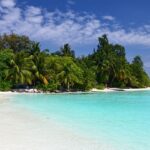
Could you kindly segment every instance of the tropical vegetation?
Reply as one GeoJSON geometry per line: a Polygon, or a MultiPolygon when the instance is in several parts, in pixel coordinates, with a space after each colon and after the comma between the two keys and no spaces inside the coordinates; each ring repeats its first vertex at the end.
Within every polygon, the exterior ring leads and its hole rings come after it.
{"type": "Polygon", "coordinates": [[[147,87],[150,86],[150,80],[148,74],[144,71],[143,63],[140,56],[136,56],[131,63],[127,61],[125,49],[122,45],[118,44],[114,44],[110,43],[106,35],[98,38],[98,45],[96,49],[89,55],[80,57],[76,57],[75,52],[68,43],[55,52],[52,52],[48,50],[41,50],[39,43],[31,40],[26,36],[22,36],[15,34],[9,35],[5,34],[0,36],[0,90],[3,91],[19,88],[36,88],[45,91],[57,91],[59,90],[64,91],[89,90],[93,88],[116,87],[122,88],[126,88],[130,87],[135,88],[147,87]]]}

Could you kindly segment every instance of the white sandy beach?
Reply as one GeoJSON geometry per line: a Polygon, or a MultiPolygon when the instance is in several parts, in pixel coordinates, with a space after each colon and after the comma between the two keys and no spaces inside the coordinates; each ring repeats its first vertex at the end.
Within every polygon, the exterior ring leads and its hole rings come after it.
{"type": "Polygon", "coordinates": [[[27,111],[20,108],[17,108],[10,103],[12,102],[9,102],[11,95],[10,91],[9,94],[3,93],[0,94],[0,150],[109,150],[113,150],[113,149],[112,145],[108,144],[111,142],[97,141],[90,139],[77,135],[55,123],[49,119],[42,117],[44,118],[39,118],[35,115],[34,115],[27,111]]]}
{"type": "Polygon", "coordinates": [[[130,92],[135,91],[150,91],[150,87],[146,87],[148,88],[127,88],[129,89],[125,88],[124,89],[116,88],[108,88],[102,89],[102,90],[94,88],[90,90],[92,91],[90,92],[108,92],[121,91],[128,91],[128,92],[132,91],[130,92]]]}
{"type": "MultiPolygon", "coordinates": [[[[45,93],[46,94],[65,94],[78,93],[76,94],[80,93],[84,93],[97,92],[109,92],[124,91],[128,92],[137,91],[150,91],[150,87],[146,87],[148,88],[121,88],[123,89],[119,88],[108,88],[100,89],[94,88],[87,92],[80,91],[74,92],[65,92],[55,93],[51,92],[53,93],[49,92],[45,93]]],[[[4,95],[4,97],[8,96],[6,97],[11,97],[11,95],[18,94],[25,94],[32,93],[30,94],[35,93],[39,93],[37,92],[33,92],[38,90],[34,89],[28,89],[30,90],[25,90],[25,92],[11,92],[13,91],[1,92],[0,90],[0,98],[3,98],[4,95]]],[[[42,94],[45,92],[42,92],[38,94],[42,94]]]]}

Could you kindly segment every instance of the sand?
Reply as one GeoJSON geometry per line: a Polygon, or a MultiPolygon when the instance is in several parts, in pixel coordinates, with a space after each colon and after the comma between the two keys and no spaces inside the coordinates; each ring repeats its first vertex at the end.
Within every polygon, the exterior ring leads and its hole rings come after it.
{"type": "Polygon", "coordinates": [[[109,141],[97,140],[92,139],[81,136],[63,127],[59,124],[49,119],[42,117],[44,118],[39,118],[36,114],[32,114],[32,113],[24,109],[14,106],[10,99],[11,99],[12,93],[0,93],[0,150],[109,150],[114,150],[112,146],[109,141]]]}
{"type": "Polygon", "coordinates": [[[133,91],[150,91],[150,87],[146,87],[148,88],[131,88],[125,89],[127,88],[122,89],[118,88],[108,88],[102,89],[102,90],[94,88],[90,90],[92,91],[90,92],[109,92],[122,91],[132,92],[133,91]]]}

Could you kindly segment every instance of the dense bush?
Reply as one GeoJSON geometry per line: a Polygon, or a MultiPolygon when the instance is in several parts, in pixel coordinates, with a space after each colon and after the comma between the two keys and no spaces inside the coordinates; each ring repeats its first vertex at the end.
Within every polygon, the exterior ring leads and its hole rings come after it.
{"type": "Polygon", "coordinates": [[[6,81],[0,81],[0,91],[7,91],[11,90],[12,86],[12,84],[10,82],[6,81]]]}
{"type": "Polygon", "coordinates": [[[36,86],[37,89],[45,92],[46,91],[53,92],[57,91],[58,85],[54,83],[53,84],[43,85],[45,84],[40,84],[36,86]]]}

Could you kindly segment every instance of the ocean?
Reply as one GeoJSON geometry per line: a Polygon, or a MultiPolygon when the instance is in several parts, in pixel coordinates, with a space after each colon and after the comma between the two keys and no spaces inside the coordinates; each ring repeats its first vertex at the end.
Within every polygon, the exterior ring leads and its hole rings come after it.
{"type": "Polygon", "coordinates": [[[137,92],[106,92],[96,93],[64,94],[18,94],[13,97],[12,101],[16,106],[21,108],[26,109],[40,117],[52,120],[56,122],[62,126],[75,133],[92,139],[110,141],[116,148],[116,150],[150,150],[150,91],[139,91],[137,92]]]}

